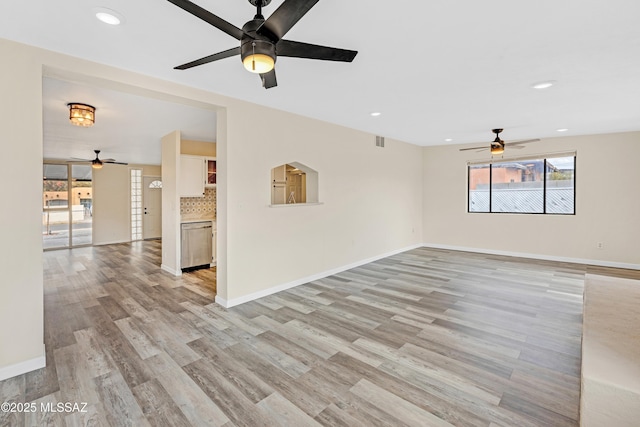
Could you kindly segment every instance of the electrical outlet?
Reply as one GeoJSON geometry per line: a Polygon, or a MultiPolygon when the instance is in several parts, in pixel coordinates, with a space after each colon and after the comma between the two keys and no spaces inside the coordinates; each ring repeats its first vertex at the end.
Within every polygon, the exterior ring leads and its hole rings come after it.
{"type": "Polygon", "coordinates": [[[604,245],[603,242],[597,242],[596,246],[598,250],[599,249],[604,249],[604,245]]]}

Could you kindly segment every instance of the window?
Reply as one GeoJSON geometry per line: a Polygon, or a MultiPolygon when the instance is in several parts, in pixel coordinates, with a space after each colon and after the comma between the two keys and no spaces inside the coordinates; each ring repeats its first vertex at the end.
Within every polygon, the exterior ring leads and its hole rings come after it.
{"type": "Polygon", "coordinates": [[[130,187],[131,204],[130,208],[131,212],[131,241],[142,240],[142,170],[138,169],[131,169],[130,174],[130,187]]]}
{"type": "Polygon", "coordinates": [[[564,214],[575,214],[575,153],[555,157],[543,158],[528,158],[509,160],[493,161],[485,163],[474,163],[468,165],[468,212],[503,213],[564,214]]]}

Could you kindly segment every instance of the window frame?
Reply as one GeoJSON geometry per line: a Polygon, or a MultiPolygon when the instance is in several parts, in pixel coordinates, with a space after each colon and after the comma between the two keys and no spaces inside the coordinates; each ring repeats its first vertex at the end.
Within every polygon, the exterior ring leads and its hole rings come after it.
{"type": "Polygon", "coordinates": [[[535,215],[548,215],[575,216],[577,208],[576,202],[577,188],[577,152],[568,152],[566,153],[558,153],[542,155],[535,155],[522,157],[504,158],[497,160],[492,159],[487,161],[473,161],[467,162],[467,213],[476,214],[512,214],[535,215]],[[494,164],[518,162],[528,160],[541,160],[544,162],[543,167],[543,182],[542,193],[543,198],[542,203],[543,208],[542,212],[515,212],[493,211],[492,206],[493,168],[494,164]],[[573,211],[569,213],[555,212],[547,212],[547,161],[551,159],[562,158],[565,157],[573,157],[573,211]],[[471,201],[471,192],[470,188],[471,182],[471,168],[475,165],[489,165],[489,180],[488,184],[489,196],[489,211],[470,211],[471,201]]]}

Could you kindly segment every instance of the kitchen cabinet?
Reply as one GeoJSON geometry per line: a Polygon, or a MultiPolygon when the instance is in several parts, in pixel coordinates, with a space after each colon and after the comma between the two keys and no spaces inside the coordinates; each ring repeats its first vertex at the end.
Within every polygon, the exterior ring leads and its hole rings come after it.
{"type": "Polygon", "coordinates": [[[180,180],[179,185],[181,197],[203,197],[204,195],[205,182],[204,159],[200,156],[180,155],[180,180]]]}
{"type": "Polygon", "coordinates": [[[217,162],[216,158],[207,157],[205,160],[205,175],[206,179],[205,186],[207,188],[211,188],[216,187],[217,181],[217,162]]]}

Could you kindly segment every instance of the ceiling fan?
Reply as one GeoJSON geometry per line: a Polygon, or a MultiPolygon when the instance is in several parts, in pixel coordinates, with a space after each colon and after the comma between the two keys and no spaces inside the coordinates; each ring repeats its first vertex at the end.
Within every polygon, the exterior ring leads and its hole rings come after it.
{"type": "Polygon", "coordinates": [[[492,155],[499,155],[504,153],[505,147],[520,149],[525,148],[519,144],[522,144],[540,141],[539,139],[533,139],[517,141],[509,142],[505,142],[500,139],[499,135],[504,129],[496,128],[498,129],[492,129],[492,132],[496,135],[494,140],[491,142],[490,146],[476,147],[466,148],[460,149],[460,151],[475,150],[479,152],[485,150],[490,149],[492,155]]]}
{"type": "Polygon", "coordinates": [[[95,159],[84,159],[72,158],[71,163],[85,163],[90,162],[92,168],[97,169],[102,168],[103,164],[106,163],[123,165],[127,165],[129,163],[118,162],[114,159],[99,159],[99,154],[101,150],[94,150],[96,155],[95,159]]]}
{"type": "Polygon", "coordinates": [[[346,62],[352,62],[358,52],[349,50],[327,47],[283,39],[286,33],[320,0],[285,0],[278,8],[266,21],[262,13],[262,7],[269,5],[272,0],[248,0],[252,5],[256,6],[257,12],[253,19],[245,23],[241,30],[228,22],[188,0],[167,0],[175,5],[208,23],[240,41],[240,46],[214,54],[174,67],[174,69],[183,70],[240,54],[245,68],[251,72],[259,74],[264,88],[268,89],[277,86],[277,82],[274,65],[278,56],[346,62]]]}

